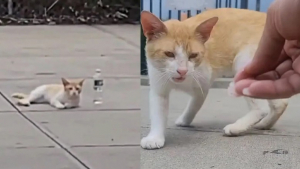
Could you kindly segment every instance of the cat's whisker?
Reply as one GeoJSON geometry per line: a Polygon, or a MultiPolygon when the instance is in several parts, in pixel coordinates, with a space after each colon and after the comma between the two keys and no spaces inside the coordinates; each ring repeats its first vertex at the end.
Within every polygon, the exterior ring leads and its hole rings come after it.
{"type": "Polygon", "coordinates": [[[165,78],[162,84],[163,89],[164,88],[168,86],[167,85],[169,82],[169,78],[167,78],[169,77],[165,78]]]}
{"type": "Polygon", "coordinates": [[[201,85],[198,81],[194,76],[193,74],[192,76],[194,80],[195,80],[199,87],[203,96],[204,96],[204,93],[201,85]]]}
{"type": "Polygon", "coordinates": [[[201,79],[204,80],[208,79],[204,76],[203,75],[203,74],[199,72],[193,72],[193,75],[195,75],[201,79]]]}
{"type": "Polygon", "coordinates": [[[158,79],[154,84],[155,85],[157,85],[163,78],[164,80],[164,78],[167,74],[168,73],[164,72],[161,74],[160,75],[158,79]]]}

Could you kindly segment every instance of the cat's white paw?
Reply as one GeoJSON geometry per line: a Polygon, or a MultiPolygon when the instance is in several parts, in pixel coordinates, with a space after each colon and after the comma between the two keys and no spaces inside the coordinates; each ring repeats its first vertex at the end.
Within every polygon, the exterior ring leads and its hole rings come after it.
{"type": "Polygon", "coordinates": [[[223,130],[225,135],[228,136],[237,136],[242,134],[248,130],[248,127],[244,125],[241,123],[232,123],[234,124],[230,124],[224,127],[223,130]]]}
{"type": "Polygon", "coordinates": [[[165,138],[164,137],[152,136],[148,136],[143,138],[142,137],[141,143],[141,147],[145,149],[159,149],[163,147],[165,142],[165,138]]]}
{"type": "Polygon", "coordinates": [[[186,120],[180,116],[181,117],[177,117],[179,118],[175,121],[176,126],[183,127],[189,127],[191,122],[186,120]]]}
{"type": "Polygon", "coordinates": [[[240,97],[240,95],[236,93],[235,89],[235,85],[234,82],[231,82],[229,85],[228,89],[227,90],[229,96],[234,97],[240,97]]]}
{"type": "Polygon", "coordinates": [[[17,104],[23,106],[30,106],[30,103],[28,99],[21,99],[19,100],[18,100],[17,104]]]}
{"type": "Polygon", "coordinates": [[[65,109],[66,107],[65,106],[61,104],[62,105],[56,105],[55,107],[58,109],[65,109]]]}

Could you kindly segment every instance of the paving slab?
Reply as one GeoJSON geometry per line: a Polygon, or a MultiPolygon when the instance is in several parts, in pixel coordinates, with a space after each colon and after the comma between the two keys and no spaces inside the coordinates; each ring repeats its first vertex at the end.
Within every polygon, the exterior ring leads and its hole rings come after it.
{"type": "Polygon", "coordinates": [[[139,145],[134,147],[80,147],[72,148],[72,151],[76,152],[76,153],[80,158],[83,161],[89,164],[92,168],[97,169],[140,169],[140,149],[139,145]]]}
{"type": "MultiPolygon", "coordinates": [[[[167,137],[168,143],[163,149],[157,150],[141,150],[141,169],[192,169],[293,169],[300,168],[300,137],[255,135],[239,137],[223,137],[221,133],[210,132],[188,131],[169,129],[167,132],[167,137]]],[[[144,129],[143,135],[147,134],[148,130],[144,129]]]]}
{"type": "Polygon", "coordinates": [[[27,26],[26,27],[6,26],[0,28],[0,57],[5,56],[20,56],[24,57],[29,56],[57,56],[61,57],[66,56],[99,56],[102,54],[131,54],[133,53],[138,54],[139,50],[138,48],[128,44],[126,41],[118,39],[113,35],[89,26],[61,26],[27,26]]]}
{"type": "Polygon", "coordinates": [[[79,77],[92,77],[96,69],[100,68],[102,70],[103,76],[108,77],[124,77],[139,78],[139,54],[128,54],[126,55],[112,55],[98,56],[66,57],[5,57],[1,57],[0,80],[28,79],[37,78],[44,78],[79,77]]]}
{"type": "Polygon", "coordinates": [[[10,103],[5,100],[5,99],[0,96],[0,111],[1,113],[12,112],[16,112],[16,110],[9,104],[10,103]]]}
{"type": "MultiPolygon", "coordinates": [[[[139,79],[113,78],[104,79],[103,96],[103,105],[97,105],[93,104],[94,91],[93,90],[93,83],[92,79],[86,79],[83,86],[82,97],[80,107],[72,110],[73,111],[78,111],[101,110],[112,110],[117,109],[121,110],[126,109],[140,109],[140,88],[139,79]]],[[[38,86],[44,84],[61,83],[60,78],[54,79],[46,79],[42,79],[11,81],[4,81],[0,83],[0,88],[3,94],[8,98],[14,103],[16,103],[15,99],[10,97],[12,93],[16,92],[20,92],[28,94],[32,90],[38,86]]],[[[17,106],[20,110],[24,112],[29,111],[56,111],[56,109],[47,104],[34,104],[29,107],[17,106]]],[[[7,111],[11,109],[8,107],[7,111]]],[[[4,112],[4,108],[1,108],[4,112]]]]}
{"type": "Polygon", "coordinates": [[[31,149],[0,149],[0,160],[1,168],[6,169],[83,169],[79,167],[75,164],[75,163],[65,156],[64,152],[60,149],[48,148],[41,148],[39,149],[33,148],[31,149]]]}
{"type": "Polygon", "coordinates": [[[109,33],[120,39],[123,39],[132,44],[139,47],[140,45],[140,33],[141,25],[104,25],[96,25],[95,27],[107,33],[109,33]]]}
{"type": "MultiPolygon", "coordinates": [[[[243,98],[234,98],[227,95],[227,89],[211,89],[207,98],[202,108],[198,113],[196,117],[192,123],[193,128],[184,128],[187,129],[194,130],[217,131],[221,131],[226,125],[234,122],[238,119],[243,116],[248,112],[248,108],[246,102],[243,98]]],[[[286,111],[279,120],[273,128],[275,130],[258,131],[254,131],[263,134],[275,134],[292,135],[296,135],[300,136],[300,122],[299,124],[300,115],[299,111],[300,107],[299,103],[300,99],[300,94],[291,98],[288,107],[286,111]]],[[[171,92],[170,101],[170,109],[168,121],[168,127],[173,128],[180,129],[174,125],[175,121],[183,111],[189,99],[189,96],[183,93],[178,91],[171,92]]],[[[148,127],[150,123],[149,118],[149,87],[142,87],[142,126],[148,127]]]]}
{"type": "MultiPolygon", "coordinates": [[[[0,149],[3,148],[18,148],[39,147],[54,147],[55,145],[44,135],[40,132],[32,125],[27,121],[22,118],[19,114],[15,113],[0,113],[0,149]]],[[[1,160],[1,156],[0,159],[1,160]]]]}
{"type": "Polygon", "coordinates": [[[84,111],[80,112],[76,111],[64,111],[60,112],[57,111],[53,112],[44,112],[26,113],[29,117],[39,124],[45,128],[54,135],[60,140],[67,145],[72,146],[107,146],[130,145],[135,145],[139,144],[140,138],[140,111],[124,111],[118,112],[114,111],[92,112],[88,112],[84,111]]]}

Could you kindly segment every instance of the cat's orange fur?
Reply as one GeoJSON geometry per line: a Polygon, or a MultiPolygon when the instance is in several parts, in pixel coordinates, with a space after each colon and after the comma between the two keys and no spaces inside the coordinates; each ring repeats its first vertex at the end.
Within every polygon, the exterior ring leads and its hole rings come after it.
{"type": "MultiPolygon", "coordinates": [[[[266,13],[254,11],[232,8],[221,8],[216,10],[212,9],[208,10],[200,14],[183,21],[173,20],[164,21],[164,23],[167,28],[168,32],[164,37],[157,39],[154,43],[148,42],[146,48],[149,57],[165,56],[163,54],[157,55],[154,53],[166,51],[174,51],[176,44],[185,44],[187,51],[197,51],[206,54],[202,57],[209,63],[212,68],[222,68],[230,66],[231,67],[237,53],[246,45],[253,44],[257,45],[261,37],[266,18],[266,13]],[[216,16],[219,18],[217,23],[214,27],[209,39],[205,44],[205,48],[199,48],[199,42],[195,37],[194,31],[198,25],[208,19],[216,16]],[[175,38],[176,43],[173,42],[175,38]]],[[[195,61],[197,62],[201,62],[201,58],[195,61]]]]}

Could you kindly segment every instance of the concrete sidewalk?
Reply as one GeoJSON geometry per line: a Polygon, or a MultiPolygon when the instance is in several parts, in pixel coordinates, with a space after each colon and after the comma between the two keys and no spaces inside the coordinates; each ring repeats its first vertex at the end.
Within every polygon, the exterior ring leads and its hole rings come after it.
{"type": "MultiPolygon", "coordinates": [[[[168,121],[168,128],[166,134],[166,142],[165,147],[159,150],[141,150],[141,168],[146,169],[212,169],[293,169],[300,168],[300,119],[299,108],[300,96],[293,97],[286,112],[271,131],[252,131],[247,135],[239,137],[223,137],[222,128],[229,124],[234,122],[248,111],[245,100],[241,98],[234,98],[227,96],[227,89],[222,89],[212,88],[205,103],[193,122],[191,128],[186,128],[176,127],[174,123],[176,119],[182,112],[187,104],[188,96],[182,93],[176,91],[171,94],[170,109],[168,121]]],[[[149,131],[148,108],[149,110],[149,87],[145,85],[142,89],[142,135],[146,136],[149,131]]]]}
{"type": "Polygon", "coordinates": [[[0,169],[136,169],[140,168],[140,90],[139,61],[140,63],[139,48],[139,26],[126,25],[122,26],[77,26],[30,26],[0,27],[0,111],[0,169]],[[73,78],[86,78],[82,95],[81,107],[77,109],[59,111],[47,105],[33,105],[29,107],[13,107],[14,100],[9,97],[14,92],[23,92],[28,93],[38,85],[50,83],[60,83],[60,77],[73,78]],[[104,104],[100,106],[94,106],[92,102],[93,93],[91,76],[96,68],[101,68],[105,78],[104,85],[104,104]]]}

